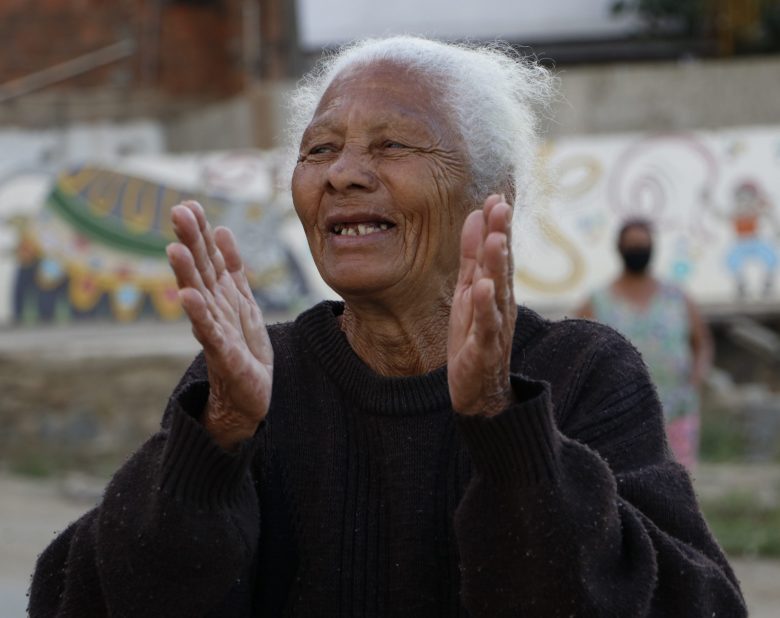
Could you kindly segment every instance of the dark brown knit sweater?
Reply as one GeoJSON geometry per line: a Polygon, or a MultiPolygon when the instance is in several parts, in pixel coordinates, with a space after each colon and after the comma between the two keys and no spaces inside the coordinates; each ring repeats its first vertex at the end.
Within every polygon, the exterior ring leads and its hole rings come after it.
{"type": "Polygon", "coordinates": [[[323,302],[289,323],[269,327],[275,358],[272,410],[254,439],[232,455],[221,450],[197,421],[209,390],[202,356],[193,363],[172,396],[160,430],[114,476],[100,505],[64,531],[39,559],[31,589],[31,617],[358,616],[495,616],[735,617],[747,615],[734,575],[703,521],[686,472],[668,456],[658,399],[637,351],[612,330],[588,321],[547,322],[526,308],[519,311],[513,350],[512,383],[518,403],[491,419],[457,417],[450,407],[446,367],[418,377],[390,378],[375,375],[353,352],[335,321],[343,305],[323,302]]]}

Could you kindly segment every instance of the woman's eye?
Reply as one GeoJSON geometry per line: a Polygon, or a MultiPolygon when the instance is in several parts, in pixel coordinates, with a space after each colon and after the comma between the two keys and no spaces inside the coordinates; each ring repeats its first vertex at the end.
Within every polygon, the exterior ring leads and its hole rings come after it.
{"type": "Polygon", "coordinates": [[[384,143],[384,147],[390,149],[403,149],[408,147],[404,144],[396,141],[387,141],[384,143]]]}
{"type": "Polygon", "coordinates": [[[317,145],[310,149],[308,154],[313,155],[324,154],[328,153],[333,152],[333,147],[330,145],[317,145]]]}

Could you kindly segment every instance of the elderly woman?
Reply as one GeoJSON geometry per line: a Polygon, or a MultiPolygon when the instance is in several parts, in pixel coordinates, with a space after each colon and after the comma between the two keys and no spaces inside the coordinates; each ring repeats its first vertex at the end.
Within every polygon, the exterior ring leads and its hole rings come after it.
{"type": "Polygon", "coordinates": [[[363,42],[330,59],[302,91],[297,111],[306,120],[292,182],[293,201],[321,276],[345,301],[319,303],[292,322],[266,327],[244,276],[236,243],[227,229],[211,230],[199,205],[185,202],[172,211],[179,242],[168,249],[184,307],[203,350],[174,391],[159,431],[115,474],[100,505],[69,527],[40,557],[31,591],[31,616],[308,616],[315,615],[492,616],[744,616],[745,610],[734,575],[700,515],[686,472],[668,456],[658,398],[637,352],[612,330],[586,321],[549,322],[514,303],[510,229],[513,203],[527,201],[534,146],[533,99],[547,88],[543,70],[494,49],[471,49],[412,38],[363,42]]]}

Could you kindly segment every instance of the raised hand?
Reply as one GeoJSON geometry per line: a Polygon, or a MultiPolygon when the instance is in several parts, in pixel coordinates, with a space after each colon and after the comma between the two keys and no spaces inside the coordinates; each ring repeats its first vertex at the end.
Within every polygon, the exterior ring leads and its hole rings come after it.
{"type": "Polygon", "coordinates": [[[509,379],[510,355],[517,311],[513,291],[513,269],[511,247],[511,227],[512,209],[501,196],[491,195],[485,202],[482,210],[471,212],[464,224],[461,240],[460,268],[451,310],[448,341],[448,382],[453,408],[459,414],[492,416],[504,410],[513,400],[509,379]]]}
{"type": "Polygon", "coordinates": [[[234,237],[227,228],[219,227],[212,231],[201,205],[190,201],[174,207],[172,213],[174,231],[180,242],[170,244],[167,249],[168,258],[176,276],[181,304],[191,323],[193,334],[202,345],[207,363],[210,388],[208,403],[202,417],[202,421],[217,443],[229,450],[235,447],[240,441],[251,437],[267,413],[271,395],[273,363],[273,353],[261,312],[252,295],[234,237]]]}

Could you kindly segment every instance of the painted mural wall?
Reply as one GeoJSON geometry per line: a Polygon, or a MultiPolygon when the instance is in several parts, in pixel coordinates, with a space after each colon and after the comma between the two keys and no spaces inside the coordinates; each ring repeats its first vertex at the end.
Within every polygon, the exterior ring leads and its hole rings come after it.
{"type": "MultiPolygon", "coordinates": [[[[252,151],[218,152],[173,156],[153,146],[130,149],[111,131],[111,144],[92,151],[83,143],[72,152],[59,152],[52,163],[52,149],[64,141],[60,134],[0,135],[0,152],[17,154],[0,161],[0,323],[26,325],[91,320],[126,322],[141,319],[177,320],[182,316],[175,283],[165,255],[165,246],[174,239],[170,221],[170,207],[186,199],[199,200],[214,225],[226,225],[234,231],[242,248],[251,286],[260,304],[270,312],[291,313],[307,304],[311,296],[305,268],[297,254],[307,255],[294,236],[295,223],[288,197],[277,192],[280,159],[276,153],[252,151]]],[[[97,140],[87,127],[79,138],[89,146],[97,140]]]]}
{"type": "MultiPolygon", "coordinates": [[[[173,239],[169,209],[184,198],[200,200],[213,224],[229,226],[237,235],[257,299],[267,311],[293,314],[312,302],[333,295],[318,278],[286,191],[279,191],[283,163],[277,153],[253,151],[199,153],[179,156],[162,153],[160,133],[153,125],[109,129],[85,128],[67,133],[0,133],[0,325],[28,325],[98,319],[119,322],[146,319],[177,320],[182,314],[163,248],[173,239]]],[[[622,218],[641,215],[655,221],[659,247],[653,264],[658,275],[680,283],[700,304],[729,306],[732,310],[759,303],[780,312],[780,126],[689,133],[576,137],[545,145],[543,152],[546,192],[533,209],[518,216],[516,250],[518,300],[543,310],[566,313],[579,304],[594,287],[604,285],[619,270],[613,240],[622,218]]]]}
{"type": "Polygon", "coordinates": [[[547,145],[544,151],[546,182],[555,187],[535,208],[536,223],[518,242],[517,295],[528,304],[559,309],[578,305],[593,287],[605,284],[620,270],[615,249],[615,233],[622,219],[635,216],[647,217],[656,225],[658,250],[652,263],[657,276],[680,283],[699,303],[734,308],[761,305],[780,311],[780,127],[753,127],[704,132],[571,138],[547,145]]]}

